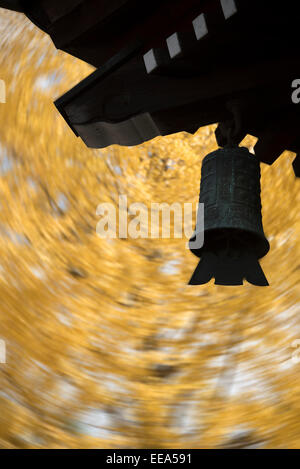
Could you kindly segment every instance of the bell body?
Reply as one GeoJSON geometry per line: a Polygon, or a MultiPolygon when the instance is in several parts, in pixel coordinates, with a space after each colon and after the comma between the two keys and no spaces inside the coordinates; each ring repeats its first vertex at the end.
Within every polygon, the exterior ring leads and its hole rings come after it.
{"type": "Polygon", "coordinates": [[[204,243],[201,249],[192,247],[195,236],[190,240],[190,249],[197,256],[202,258],[189,284],[199,284],[206,283],[214,277],[216,284],[227,285],[241,285],[245,279],[256,285],[269,285],[259,264],[258,260],[269,252],[269,244],[263,231],[261,210],[260,167],[259,160],[244,147],[232,146],[220,149],[206,156],[203,161],[201,174],[200,203],[204,203],[204,243]]]}

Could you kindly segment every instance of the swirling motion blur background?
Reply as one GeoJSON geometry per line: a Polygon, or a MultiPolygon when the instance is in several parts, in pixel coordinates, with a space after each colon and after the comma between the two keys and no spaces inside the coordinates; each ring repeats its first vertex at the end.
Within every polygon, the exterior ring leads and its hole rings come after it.
{"type": "MultiPolygon", "coordinates": [[[[74,135],[55,108],[53,101],[93,71],[92,67],[56,49],[49,38],[20,14],[0,9],[0,78],[6,82],[6,103],[0,105],[0,338],[6,342],[7,362],[0,365],[0,448],[139,448],[300,447],[300,364],[293,360],[295,340],[300,339],[300,219],[300,181],[295,179],[291,165],[294,155],[286,153],[270,168],[262,164],[262,195],[264,228],[272,249],[262,264],[271,286],[264,289],[246,284],[242,287],[222,287],[211,284],[199,287],[185,286],[198,261],[186,248],[186,239],[129,239],[102,240],[96,234],[98,204],[102,202],[118,203],[119,194],[127,194],[129,203],[138,201],[148,205],[152,202],[197,202],[202,158],[216,147],[212,127],[202,128],[194,136],[184,133],[158,138],[140,146],[127,148],[115,146],[100,150],[89,149],[74,135]]],[[[249,136],[244,143],[251,148],[254,139],[249,136]]]]}

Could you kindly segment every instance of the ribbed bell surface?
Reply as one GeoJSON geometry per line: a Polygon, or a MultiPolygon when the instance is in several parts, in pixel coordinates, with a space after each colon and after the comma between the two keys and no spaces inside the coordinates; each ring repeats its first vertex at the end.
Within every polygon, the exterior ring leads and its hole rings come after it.
{"type": "Polygon", "coordinates": [[[249,283],[259,286],[267,286],[268,282],[259,263],[259,259],[266,255],[269,250],[269,244],[264,233],[262,223],[260,190],[260,164],[258,159],[245,148],[236,146],[231,146],[220,149],[206,156],[203,161],[201,174],[200,203],[204,203],[204,243],[201,248],[195,247],[196,234],[190,239],[190,250],[201,259],[189,283],[191,285],[205,284],[215,277],[215,284],[222,285],[242,285],[245,278],[249,283]]]}

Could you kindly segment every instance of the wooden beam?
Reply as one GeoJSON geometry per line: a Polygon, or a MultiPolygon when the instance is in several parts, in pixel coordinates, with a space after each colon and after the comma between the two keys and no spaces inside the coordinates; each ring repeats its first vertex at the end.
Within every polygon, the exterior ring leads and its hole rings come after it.
{"type": "Polygon", "coordinates": [[[21,1],[17,0],[0,0],[0,7],[3,8],[19,12],[24,12],[24,8],[21,4],[21,1]]]}
{"type": "Polygon", "coordinates": [[[293,163],[293,167],[295,175],[298,178],[300,178],[300,154],[298,154],[294,160],[293,163]]]}

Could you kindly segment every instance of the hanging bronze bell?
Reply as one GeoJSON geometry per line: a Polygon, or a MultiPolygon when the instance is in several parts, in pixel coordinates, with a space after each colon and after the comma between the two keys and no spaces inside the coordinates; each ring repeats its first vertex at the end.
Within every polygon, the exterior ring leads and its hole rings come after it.
{"type": "Polygon", "coordinates": [[[190,241],[189,248],[195,255],[201,259],[189,283],[191,285],[205,284],[214,278],[217,285],[242,285],[245,278],[249,283],[259,286],[267,286],[268,282],[259,263],[259,259],[266,255],[270,247],[263,230],[261,210],[260,163],[256,156],[250,153],[247,148],[235,146],[228,146],[213,152],[205,157],[202,165],[200,195],[200,204],[204,204],[204,240],[202,247],[196,245],[197,229],[190,241]]]}

